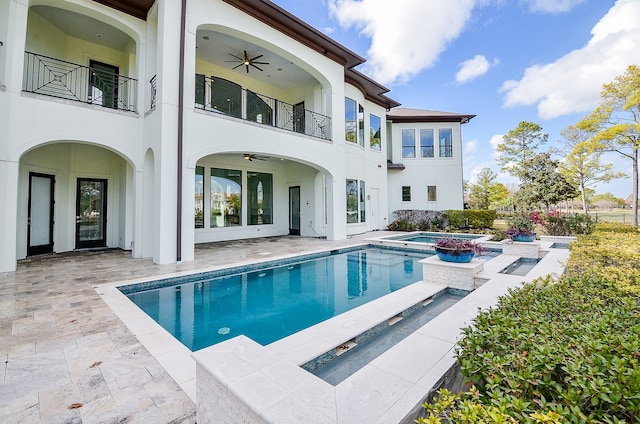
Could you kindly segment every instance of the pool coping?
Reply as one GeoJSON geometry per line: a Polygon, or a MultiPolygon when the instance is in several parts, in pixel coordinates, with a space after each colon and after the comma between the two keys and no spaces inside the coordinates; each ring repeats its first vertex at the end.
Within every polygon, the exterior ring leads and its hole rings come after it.
{"type": "MultiPolygon", "coordinates": [[[[387,319],[402,311],[398,306],[417,288],[424,293],[442,288],[423,288],[427,283],[416,283],[328,320],[267,346],[262,346],[243,335],[193,353],[131,302],[117,287],[123,285],[195,273],[191,271],[93,286],[114,312],[193,400],[198,401],[196,386],[196,360],[200,369],[213,374],[264,422],[280,422],[295,411],[296,419],[307,416],[318,422],[348,422],[352,420],[378,422],[402,422],[417,412],[425,397],[438,381],[455,364],[454,347],[461,336],[460,329],[470,324],[478,311],[494,305],[509,289],[543,275],[562,272],[569,250],[551,249],[526,277],[496,274],[495,266],[486,267],[480,278],[487,281],[459,302],[335,387],[303,370],[300,365],[344,341],[356,336],[365,322],[371,322],[372,314],[380,314],[387,319]],[[390,308],[389,299],[397,301],[390,308]],[[337,325],[341,330],[332,335],[335,329],[337,325]]],[[[512,261],[518,258],[501,255],[485,263],[512,261]]],[[[365,246],[372,243],[365,241],[344,247],[365,246]]],[[[288,254],[277,259],[293,258],[296,254],[288,254]]],[[[221,270],[229,266],[212,267],[221,270]]],[[[318,252],[336,249],[319,249],[318,252]]]]}

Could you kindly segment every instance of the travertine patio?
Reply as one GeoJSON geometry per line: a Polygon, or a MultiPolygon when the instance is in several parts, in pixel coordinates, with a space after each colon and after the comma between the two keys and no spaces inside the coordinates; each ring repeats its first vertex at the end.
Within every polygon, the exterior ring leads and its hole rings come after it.
{"type": "Polygon", "coordinates": [[[20,261],[16,272],[0,274],[0,353],[2,360],[0,379],[0,423],[129,423],[138,422],[161,423],[195,423],[195,406],[193,402],[103,301],[94,288],[99,284],[209,268],[234,263],[243,263],[286,255],[333,248],[361,242],[358,238],[334,242],[318,239],[283,236],[279,237],[197,245],[195,261],[168,265],[154,265],[151,260],[132,259],[129,252],[117,250],[75,252],[42,256],[20,261]]]}

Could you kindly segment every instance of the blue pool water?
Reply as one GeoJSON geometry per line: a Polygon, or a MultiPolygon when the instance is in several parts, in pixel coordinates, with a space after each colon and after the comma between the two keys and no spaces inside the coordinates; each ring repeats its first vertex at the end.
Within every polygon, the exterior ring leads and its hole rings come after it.
{"type": "Polygon", "coordinates": [[[436,243],[440,239],[445,238],[449,238],[453,237],[457,239],[465,239],[472,240],[484,237],[483,235],[466,234],[462,234],[440,233],[421,233],[417,234],[413,234],[390,237],[388,239],[395,240],[412,242],[425,243],[436,243]]]}
{"type": "Polygon", "coordinates": [[[120,288],[131,300],[187,347],[194,351],[242,334],[265,345],[418,281],[422,280],[422,265],[417,262],[427,254],[390,249],[366,248],[252,271],[214,277],[203,274],[196,280],[177,284],[170,280],[163,280],[156,288],[135,292],[128,285],[120,288]]]}

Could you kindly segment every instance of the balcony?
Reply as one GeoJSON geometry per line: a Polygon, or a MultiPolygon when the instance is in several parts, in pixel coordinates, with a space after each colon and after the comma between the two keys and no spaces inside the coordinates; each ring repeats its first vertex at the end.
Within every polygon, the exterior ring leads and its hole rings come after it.
{"type": "Polygon", "coordinates": [[[89,67],[25,51],[25,60],[23,84],[23,91],[48,96],[120,110],[132,112],[137,112],[137,80],[118,74],[104,64],[96,63],[89,67]]]}
{"type": "Polygon", "coordinates": [[[220,78],[211,78],[197,73],[196,83],[195,108],[257,123],[326,140],[331,140],[331,118],[327,116],[305,109],[302,104],[295,105],[254,92],[230,81],[220,78]]]}

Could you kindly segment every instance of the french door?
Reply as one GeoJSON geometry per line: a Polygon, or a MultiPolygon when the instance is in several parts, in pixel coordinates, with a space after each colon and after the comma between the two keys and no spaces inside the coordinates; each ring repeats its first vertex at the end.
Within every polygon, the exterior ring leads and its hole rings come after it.
{"type": "Polygon", "coordinates": [[[289,235],[300,235],[300,186],[295,186],[293,187],[289,187],[289,235]]]}
{"type": "Polygon", "coordinates": [[[116,109],[118,108],[118,80],[119,68],[111,65],[92,60],[90,60],[89,99],[90,103],[116,109]]]}
{"type": "Polygon", "coordinates": [[[107,202],[107,180],[103,179],[98,179],[78,178],[77,182],[76,199],[76,249],[99,247],[106,247],[107,202]]]}
{"type": "Polygon", "coordinates": [[[55,177],[51,175],[30,172],[29,177],[29,187],[27,233],[27,254],[28,256],[53,252],[54,199],[54,193],[55,177]]]}

